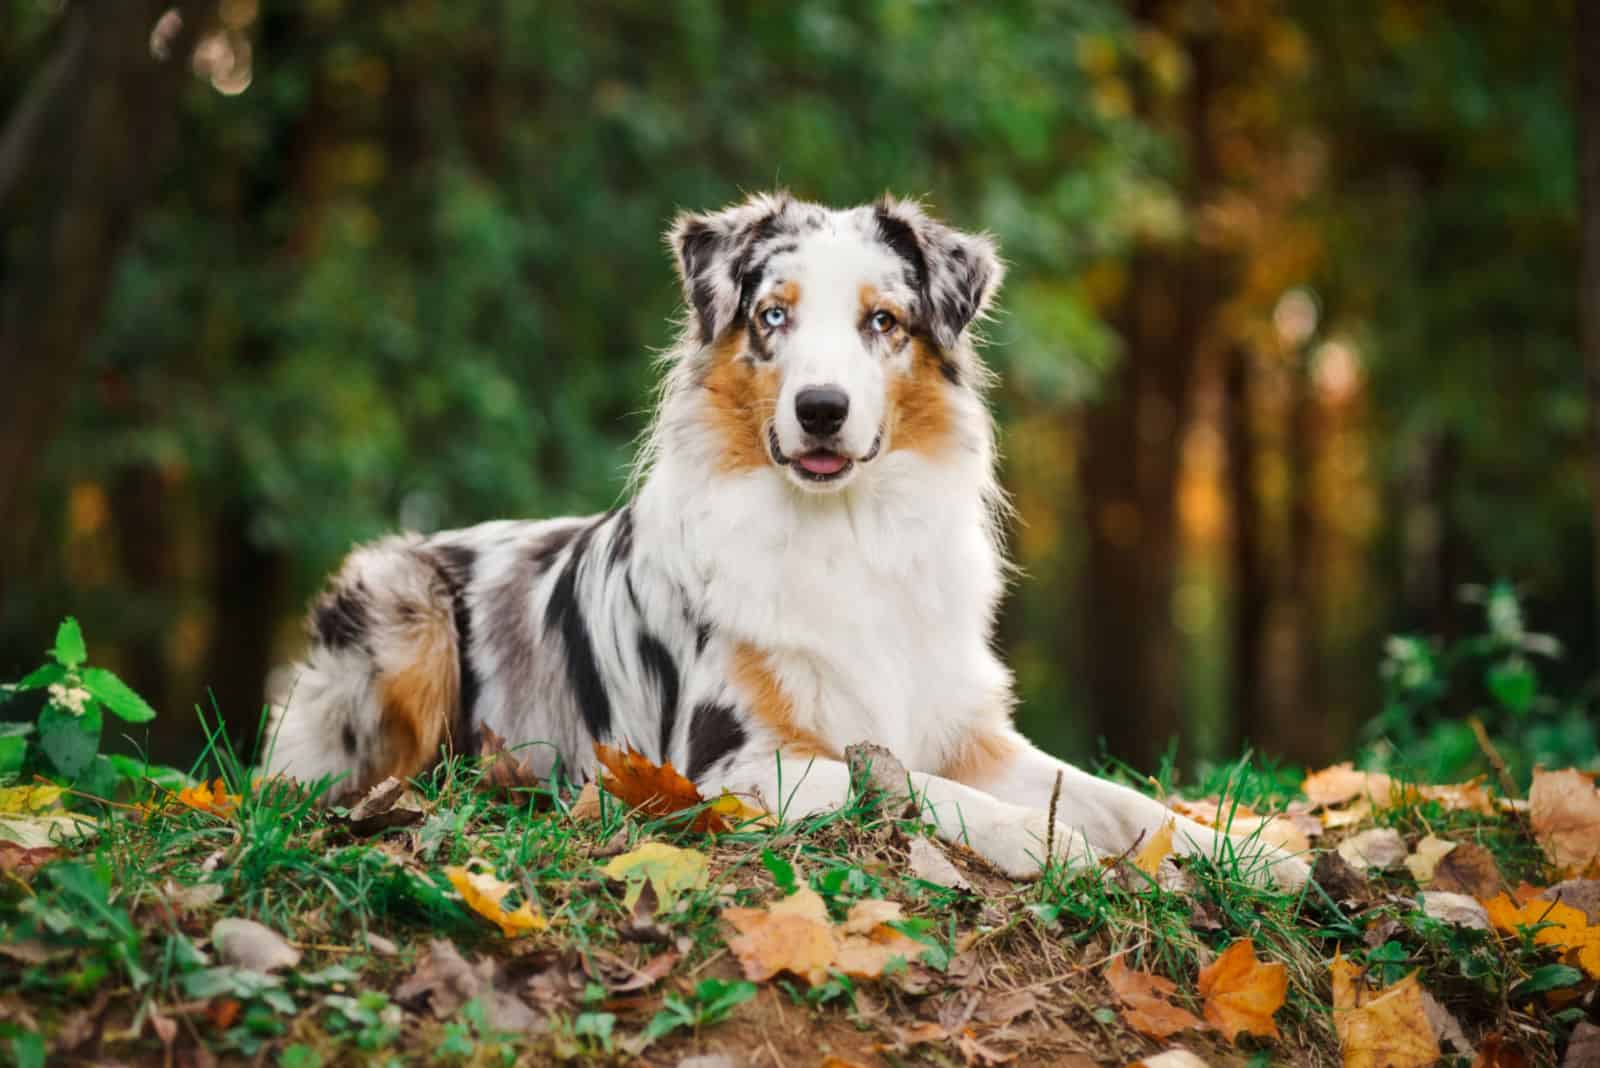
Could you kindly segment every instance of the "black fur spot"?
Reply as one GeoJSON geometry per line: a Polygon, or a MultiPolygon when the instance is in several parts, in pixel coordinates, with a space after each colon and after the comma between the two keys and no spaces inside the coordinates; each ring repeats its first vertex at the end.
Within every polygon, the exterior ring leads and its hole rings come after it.
{"type": "Polygon", "coordinates": [[[631,554],[634,531],[634,523],[631,505],[622,507],[616,514],[616,525],[612,535],[608,559],[610,567],[614,568],[627,562],[631,554]]]}
{"type": "Polygon", "coordinates": [[[471,656],[474,638],[471,613],[465,593],[472,580],[477,557],[473,548],[457,545],[445,545],[437,548],[433,557],[434,565],[445,582],[451,598],[453,622],[456,630],[458,669],[460,681],[460,705],[453,741],[459,752],[474,752],[477,748],[477,733],[474,713],[482,682],[471,656]]]}
{"type": "Polygon", "coordinates": [[[696,625],[696,656],[703,655],[709,642],[712,632],[711,624],[702,622],[696,625]]]}
{"type": "Polygon", "coordinates": [[[535,578],[549,567],[554,560],[573,540],[584,529],[577,527],[563,527],[547,534],[529,551],[529,561],[535,573],[528,578],[535,578]]]}
{"type": "Polygon", "coordinates": [[[690,733],[690,747],[687,777],[694,782],[720,760],[741,748],[746,740],[746,734],[733,709],[728,705],[703,701],[695,707],[690,733]]]}
{"type": "Polygon", "coordinates": [[[546,610],[546,626],[561,633],[565,649],[568,680],[591,737],[599,742],[608,739],[611,733],[611,711],[609,699],[595,656],[590,633],[577,596],[576,585],[578,572],[589,544],[599,523],[593,523],[583,529],[576,539],[564,568],[553,586],[546,610]]]}
{"type": "Polygon", "coordinates": [[[921,244],[912,226],[883,207],[879,207],[876,213],[876,221],[880,239],[897,255],[906,261],[912,272],[915,283],[914,288],[920,293],[926,291],[928,283],[928,267],[921,244]]]}
{"type": "Polygon", "coordinates": [[[363,589],[359,584],[353,588],[343,587],[324,597],[315,610],[313,623],[317,639],[324,645],[333,649],[349,648],[361,644],[370,625],[370,616],[363,589]]]}
{"type": "Polygon", "coordinates": [[[348,723],[343,726],[341,733],[342,742],[347,755],[353,758],[357,755],[358,747],[358,739],[353,727],[348,723]]]}
{"type": "Polygon", "coordinates": [[[660,759],[664,763],[669,757],[671,739],[674,731],[680,692],[680,679],[676,664],[667,648],[649,632],[641,630],[638,639],[638,653],[645,671],[654,679],[660,699],[660,759]]]}

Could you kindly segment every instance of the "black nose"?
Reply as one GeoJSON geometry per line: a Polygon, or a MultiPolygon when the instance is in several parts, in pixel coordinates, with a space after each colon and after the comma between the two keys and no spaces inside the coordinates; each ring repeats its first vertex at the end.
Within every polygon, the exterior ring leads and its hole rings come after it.
{"type": "Polygon", "coordinates": [[[844,423],[849,409],[849,398],[843,389],[835,386],[822,386],[802,389],[795,397],[796,414],[803,430],[809,434],[820,437],[835,434],[844,423]]]}

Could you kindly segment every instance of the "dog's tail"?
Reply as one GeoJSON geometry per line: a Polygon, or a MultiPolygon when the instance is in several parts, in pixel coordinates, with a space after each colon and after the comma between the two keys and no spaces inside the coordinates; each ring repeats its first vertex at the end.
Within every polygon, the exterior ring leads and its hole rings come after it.
{"type": "Polygon", "coordinates": [[[273,696],[263,764],[269,774],[280,773],[305,782],[337,776],[328,796],[337,800],[362,792],[389,776],[413,777],[434,764],[460,713],[461,668],[454,610],[459,591],[453,589],[447,562],[418,536],[390,537],[354,551],[310,612],[307,627],[311,646],[304,660],[280,681],[281,692],[273,696]]]}

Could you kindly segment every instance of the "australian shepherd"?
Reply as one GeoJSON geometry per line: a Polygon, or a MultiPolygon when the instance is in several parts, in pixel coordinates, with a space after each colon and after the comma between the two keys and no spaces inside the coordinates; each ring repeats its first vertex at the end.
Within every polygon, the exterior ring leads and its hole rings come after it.
{"type": "MultiPolygon", "coordinates": [[[[747,794],[792,818],[841,804],[851,789],[844,748],[864,740],[886,747],[905,765],[927,818],[945,840],[966,843],[1011,877],[1038,875],[1048,841],[1070,863],[1124,850],[1175,817],[1159,801],[1086,773],[1034,747],[1012,726],[1012,677],[991,647],[996,609],[1006,581],[993,424],[984,398],[989,376],[974,347],[972,327],[986,312],[1004,273],[992,239],[951,229],[902,199],[837,211],[780,194],[758,196],[714,214],[682,214],[667,235],[688,305],[628,503],[597,517],[495,522],[433,535],[398,534],[354,550],[309,615],[310,650],[275,710],[267,767],[306,781],[332,776],[334,797],[426,771],[445,751],[474,753],[486,728],[519,746],[537,771],[591,776],[596,741],[628,748],[678,768],[703,791],[747,794]],[[1047,812],[1058,775],[1062,783],[1053,834],[1047,812]]],[[[1258,858],[1257,870],[1283,884],[1304,881],[1302,861],[1178,817],[1177,850],[1258,858]]]]}

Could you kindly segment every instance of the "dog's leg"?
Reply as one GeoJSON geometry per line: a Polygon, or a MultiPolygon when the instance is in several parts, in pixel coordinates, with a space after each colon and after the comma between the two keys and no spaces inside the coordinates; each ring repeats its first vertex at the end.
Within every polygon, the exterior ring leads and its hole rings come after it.
{"type": "Polygon", "coordinates": [[[1078,829],[1092,847],[1106,853],[1122,852],[1159,831],[1169,821],[1176,822],[1173,839],[1174,849],[1183,855],[1238,856],[1242,870],[1267,875],[1280,886],[1299,887],[1310,876],[1306,863],[1271,845],[1242,836],[1228,836],[1175,813],[1156,800],[1125,786],[1102,779],[1040,751],[1014,730],[999,728],[973,734],[942,770],[950,779],[1015,805],[1042,808],[1049,806],[1058,774],[1061,782],[1057,820],[1078,829]]]}
{"type": "MultiPolygon", "coordinates": [[[[908,789],[921,808],[924,820],[934,825],[941,840],[967,845],[1012,878],[1038,878],[1048,842],[1059,861],[1075,866],[1095,864],[1099,856],[1081,834],[1059,819],[1052,836],[1044,808],[1010,803],[982,791],[945,778],[924,773],[908,773],[908,789]]],[[[723,787],[737,793],[753,792],[765,807],[787,820],[838,808],[847,802],[851,786],[849,770],[843,762],[827,758],[769,752],[744,754],[726,773],[701,784],[706,793],[723,787]]]]}

